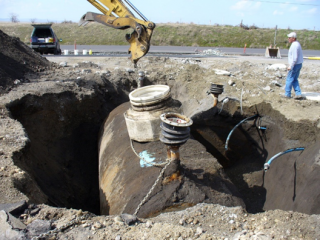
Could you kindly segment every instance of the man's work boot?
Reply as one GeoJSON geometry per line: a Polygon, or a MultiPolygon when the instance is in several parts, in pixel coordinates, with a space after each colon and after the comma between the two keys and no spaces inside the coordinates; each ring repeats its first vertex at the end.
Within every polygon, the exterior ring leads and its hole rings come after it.
{"type": "Polygon", "coordinates": [[[296,95],[294,98],[294,100],[300,100],[305,99],[300,95],[296,95]]]}
{"type": "Polygon", "coordinates": [[[281,98],[290,99],[292,98],[289,96],[284,95],[280,95],[281,98]]]}

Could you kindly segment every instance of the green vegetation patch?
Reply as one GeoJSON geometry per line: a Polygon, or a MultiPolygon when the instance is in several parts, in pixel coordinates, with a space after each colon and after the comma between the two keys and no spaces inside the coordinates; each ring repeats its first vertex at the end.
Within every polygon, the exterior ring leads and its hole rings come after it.
{"type": "MultiPolygon", "coordinates": [[[[247,30],[237,26],[206,25],[186,24],[158,24],[154,31],[151,41],[151,45],[158,46],[189,46],[212,47],[238,47],[242,48],[246,43],[248,48],[264,48],[274,43],[275,29],[250,28],[247,30]]],[[[65,22],[66,23],[53,24],[51,28],[56,32],[57,36],[63,40],[60,44],[71,45],[75,43],[82,45],[128,45],[124,35],[133,31],[131,29],[121,30],[111,28],[98,23],[89,23],[88,25],[79,27],[77,23],[65,22]]],[[[287,39],[287,34],[293,31],[297,33],[299,41],[304,49],[309,49],[320,50],[320,32],[309,30],[298,30],[278,29],[276,39],[276,46],[283,49],[289,47],[287,39]]],[[[0,23],[0,30],[11,36],[19,37],[21,41],[25,42],[26,44],[30,44],[30,36],[33,28],[31,24],[21,23],[0,23]]]]}

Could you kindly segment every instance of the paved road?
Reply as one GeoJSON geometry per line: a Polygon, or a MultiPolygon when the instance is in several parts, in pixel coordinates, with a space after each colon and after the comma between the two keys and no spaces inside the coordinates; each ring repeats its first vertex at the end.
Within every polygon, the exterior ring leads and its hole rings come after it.
{"type": "MultiPolygon", "coordinates": [[[[198,51],[202,51],[208,49],[215,49],[214,47],[210,48],[211,47],[196,47],[174,46],[151,46],[150,51],[149,49],[149,54],[194,54],[198,51]]],[[[75,48],[79,50],[79,54],[81,54],[83,50],[87,50],[91,49],[95,53],[104,53],[108,54],[112,53],[117,54],[126,54],[129,48],[129,45],[125,45],[121,46],[117,45],[77,45],[75,48]]],[[[244,54],[244,48],[227,48],[223,47],[218,49],[225,54],[238,55],[244,54]]],[[[265,49],[247,48],[245,53],[249,55],[265,55],[265,49]]],[[[303,50],[304,57],[320,56],[320,50],[303,50]]],[[[61,45],[62,52],[64,50],[74,51],[74,45],[61,45]]],[[[288,49],[280,49],[281,55],[285,57],[288,53],[288,49]]]]}

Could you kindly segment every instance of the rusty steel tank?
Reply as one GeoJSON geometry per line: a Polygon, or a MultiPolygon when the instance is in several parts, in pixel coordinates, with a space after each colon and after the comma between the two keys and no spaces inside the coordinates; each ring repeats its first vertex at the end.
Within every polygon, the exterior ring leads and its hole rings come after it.
{"type": "Polygon", "coordinates": [[[216,159],[206,152],[205,147],[193,139],[189,139],[190,129],[183,129],[189,127],[191,120],[180,113],[181,106],[180,102],[173,100],[169,94],[168,87],[156,86],[157,92],[153,94],[149,85],[146,91],[137,90],[131,94],[130,101],[119,106],[110,113],[102,126],[99,141],[99,179],[100,201],[100,213],[106,215],[116,215],[124,213],[131,214],[141,217],[148,217],[153,216],[169,209],[171,210],[182,209],[203,202],[216,203],[228,206],[245,206],[237,190],[226,177],[221,166],[216,159]],[[178,145],[176,138],[180,139],[178,145]],[[170,122],[175,122],[171,127],[170,122]],[[169,112],[169,115],[162,115],[169,112]]]}

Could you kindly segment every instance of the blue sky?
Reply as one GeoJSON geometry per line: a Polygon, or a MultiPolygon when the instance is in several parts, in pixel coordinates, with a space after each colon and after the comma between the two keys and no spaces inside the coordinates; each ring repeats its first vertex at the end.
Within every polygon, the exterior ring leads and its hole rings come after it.
{"type": "MultiPolygon", "coordinates": [[[[278,28],[307,29],[320,31],[320,0],[263,0],[259,1],[255,0],[154,0],[150,1],[142,0],[130,0],[149,20],[158,23],[176,23],[178,22],[211,25],[218,24],[239,25],[242,19],[244,24],[250,26],[254,24],[259,27],[270,28],[274,28],[277,24],[278,28]]],[[[86,11],[100,12],[85,0],[14,0],[0,0],[0,21],[8,21],[13,13],[17,16],[19,21],[24,22],[28,22],[32,19],[36,19],[37,23],[50,21],[59,22],[66,20],[77,22],[86,11]]]]}

